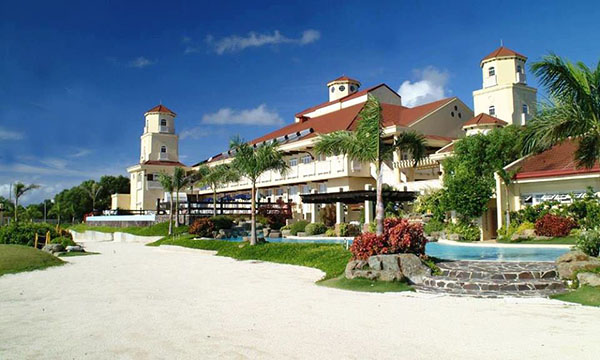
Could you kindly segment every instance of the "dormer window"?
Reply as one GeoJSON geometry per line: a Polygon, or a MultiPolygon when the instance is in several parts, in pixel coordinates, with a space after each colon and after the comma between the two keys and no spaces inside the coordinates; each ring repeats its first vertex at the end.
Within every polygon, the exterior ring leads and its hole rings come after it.
{"type": "Polygon", "coordinates": [[[345,91],[345,87],[346,86],[343,85],[339,86],[339,91],[341,91],[341,92],[345,91]]]}
{"type": "Polygon", "coordinates": [[[335,92],[335,88],[333,85],[331,88],[331,93],[334,93],[335,92]]]}
{"type": "Polygon", "coordinates": [[[163,153],[167,153],[167,147],[165,146],[161,146],[160,152],[163,153]]]}
{"type": "Polygon", "coordinates": [[[167,120],[165,119],[161,119],[160,122],[160,126],[167,126],[167,120]]]}
{"type": "Polygon", "coordinates": [[[490,67],[488,70],[488,73],[489,77],[495,76],[495,69],[494,67],[490,67]]]}
{"type": "Polygon", "coordinates": [[[495,116],[495,106],[493,105],[491,106],[489,106],[489,115],[494,116],[495,116]]]}

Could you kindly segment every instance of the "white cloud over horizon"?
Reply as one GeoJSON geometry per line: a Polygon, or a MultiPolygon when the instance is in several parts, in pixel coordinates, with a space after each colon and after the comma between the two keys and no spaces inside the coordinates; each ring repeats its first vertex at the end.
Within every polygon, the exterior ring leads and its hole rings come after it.
{"type": "Polygon", "coordinates": [[[279,125],[283,124],[283,120],[276,111],[267,107],[266,104],[261,104],[255,108],[249,109],[236,110],[231,108],[220,108],[217,112],[203,115],[202,119],[202,123],[206,124],[227,125],[235,124],[244,125],[257,125],[261,126],[272,125],[279,125]]]}
{"type": "Polygon", "coordinates": [[[448,71],[444,70],[440,70],[433,66],[428,66],[423,69],[414,70],[417,80],[413,82],[407,80],[402,83],[397,93],[402,97],[402,103],[404,106],[411,107],[438,100],[447,97],[450,92],[446,87],[448,83],[450,75],[448,71]]]}
{"type": "Polygon", "coordinates": [[[24,138],[24,136],[22,133],[15,131],[8,130],[2,127],[0,127],[0,140],[20,140],[24,138]]]}
{"type": "MultiPolygon", "coordinates": [[[[302,46],[312,43],[320,39],[321,35],[319,31],[312,29],[308,29],[303,31],[299,38],[291,38],[287,37],[277,30],[274,30],[273,33],[265,33],[249,32],[246,36],[234,35],[216,39],[211,35],[206,36],[206,43],[218,54],[238,52],[251,47],[261,47],[267,45],[274,45],[287,43],[292,44],[296,44],[302,46]]],[[[198,48],[188,45],[184,53],[198,52],[198,48]]],[[[188,43],[190,38],[185,38],[188,43]]]]}
{"type": "Polygon", "coordinates": [[[154,64],[157,61],[154,61],[150,60],[143,56],[141,56],[129,62],[129,66],[132,67],[139,68],[143,68],[154,64]]]}

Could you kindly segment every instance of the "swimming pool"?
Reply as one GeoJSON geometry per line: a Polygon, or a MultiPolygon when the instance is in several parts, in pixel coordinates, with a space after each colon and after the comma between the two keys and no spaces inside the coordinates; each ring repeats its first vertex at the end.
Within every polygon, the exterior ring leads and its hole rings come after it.
{"type": "MultiPolygon", "coordinates": [[[[475,260],[498,261],[554,261],[556,258],[569,251],[569,246],[541,246],[537,245],[495,244],[456,243],[443,240],[439,242],[431,242],[426,245],[426,252],[428,255],[447,260],[475,260]]],[[[344,245],[353,243],[349,240],[342,238],[267,238],[268,241],[274,243],[335,243],[344,245]]],[[[225,240],[236,242],[241,242],[243,238],[231,238],[225,240]]]]}

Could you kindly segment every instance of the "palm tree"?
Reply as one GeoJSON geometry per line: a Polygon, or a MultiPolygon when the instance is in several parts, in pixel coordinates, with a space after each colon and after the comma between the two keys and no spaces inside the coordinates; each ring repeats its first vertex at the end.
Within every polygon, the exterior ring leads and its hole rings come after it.
{"type": "Polygon", "coordinates": [[[61,202],[57,201],[56,201],[48,213],[50,215],[55,215],[57,218],[57,225],[60,225],[61,221],[61,217],[66,210],[63,206],[61,202]]]}
{"type": "Polygon", "coordinates": [[[347,155],[351,160],[366,163],[374,163],[376,170],[376,192],[377,196],[376,205],[376,232],[380,236],[383,232],[384,205],[382,195],[382,184],[383,186],[381,167],[383,161],[391,159],[395,150],[411,152],[414,159],[414,166],[425,157],[425,141],[422,135],[412,131],[400,133],[395,142],[391,143],[386,142],[383,136],[383,130],[381,108],[379,101],[373,96],[369,94],[366,102],[359,115],[359,120],[355,131],[336,131],[325,135],[321,135],[315,145],[315,153],[326,155],[347,155]]]}
{"type": "Polygon", "coordinates": [[[256,245],[256,180],[264,173],[271,170],[285,173],[289,167],[284,158],[284,153],[277,149],[278,145],[276,142],[264,143],[256,147],[245,142],[238,137],[233,139],[230,144],[231,151],[235,154],[231,167],[237,170],[241,176],[246,177],[251,183],[251,230],[250,245],[256,245]]]}
{"type": "Polygon", "coordinates": [[[174,173],[172,177],[173,187],[174,192],[176,197],[175,202],[176,202],[175,207],[176,218],[175,227],[179,227],[179,194],[180,190],[188,184],[192,177],[188,177],[184,169],[180,167],[176,167],[174,170],[174,173]]]}
{"type": "Polygon", "coordinates": [[[170,196],[169,225],[168,231],[168,235],[172,235],[173,212],[173,197],[174,185],[173,176],[163,173],[158,174],[158,179],[165,192],[168,192],[170,196]]]}
{"type": "Polygon", "coordinates": [[[99,194],[102,189],[102,186],[98,183],[92,180],[90,181],[92,182],[87,182],[86,184],[82,185],[82,187],[88,195],[92,201],[92,213],[96,210],[95,206],[96,200],[99,194]]]}
{"type": "Polygon", "coordinates": [[[13,185],[15,199],[14,204],[15,204],[14,213],[14,218],[15,222],[18,222],[18,214],[19,198],[25,194],[27,192],[31,190],[39,188],[39,185],[35,184],[26,185],[22,183],[18,182],[13,185]]]}
{"type": "Polygon", "coordinates": [[[551,103],[544,105],[541,110],[528,124],[524,140],[523,154],[543,151],[569,138],[577,138],[579,142],[574,157],[580,167],[591,168],[600,158],[600,61],[595,69],[591,69],[581,62],[574,64],[554,54],[550,54],[532,65],[532,72],[540,78],[540,83],[545,86],[550,96],[551,103]]]}
{"type": "Polygon", "coordinates": [[[219,185],[225,183],[238,181],[241,175],[233,167],[228,164],[221,164],[211,167],[205,167],[205,173],[200,183],[205,186],[209,186],[213,192],[213,215],[216,216],[217,214],[217,204],[216,206],[217,189],[219,185]]]}

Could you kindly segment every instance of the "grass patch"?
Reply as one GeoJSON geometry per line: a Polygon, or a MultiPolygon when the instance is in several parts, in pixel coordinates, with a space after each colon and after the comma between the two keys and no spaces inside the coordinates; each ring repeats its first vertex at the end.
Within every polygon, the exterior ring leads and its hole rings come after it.
{"type": "Polygon", "coordinates": [[[259,260],[285,264],[305,266],[319,269],[326,273],[324,279],[329,279],[338,276],[344,272],[347,263],[352,254],[340,244],[319,244],[309,243],[303,244],[281,243],[270,243],[253,246],[243,243],[218,240],[192,240],[192,235],[173,239],[165,238],[156,242],[148,244],[149,246],[172,245],[198,249],[217,251],[217,255],[242,260],[259,260]]]}
{"type": "Polygon", "coordinates": [[[364,279],[348,279],[342,275],[337,277],[317,282],[317,284],[322,286],[346,290],[366,292],[375,292],[377,293],[392,292],[415,291],[411,286],[404,282],[395,281],[389,282],[364,279]]]}
{"type": "Polygon", "coordinates": [[[583,286],[571,292],[551,296],[551,298],[563,301],[582,304],[583,305],[600,307],[600,287],[583,286]]]}
{"type": "MultiPolygon", "coordinates": [[[[168,236],[168,222],[163,222],[151,226],[135,227],[136,226],[122,228],[105,226],[90,226],[86,224],[81,224],[70,226],[69,229],[78,232],[85,232],[86,230],[102,232],[108,233],[121,232],[139,236],[168,236]]],[[[178,227],[173,226],[173,233],[176,235],[187,233],[188,229],[188,225],[182,225],[178,227]]]]}
{"type": "Polygon", "coordinates": [[[95,252],[73,252],[75,251],[71,252],[62,253],[59,257],[74,257],[79,256],[96,255],[100,253],[95,252]]]}
{"type": "Polygon", "coordinates": [[[523,244],[555,244],[570,245],[574,245],[578,237],[572,236],[567,236],[565,237],[556,237],[547,239],[543,239],[535,240],[537,239],[526,240],[510,241],[512,240],[500,239],[496,241],[500,243],[523,244]]]}
{"type": "Polygon", "coordinates": [[[0,275],[43,269],[52,266],[62,265],[64,262],[56,257],[40,250],[35,249],[31,247],[19,245],[0,245],[0,275]]]}

